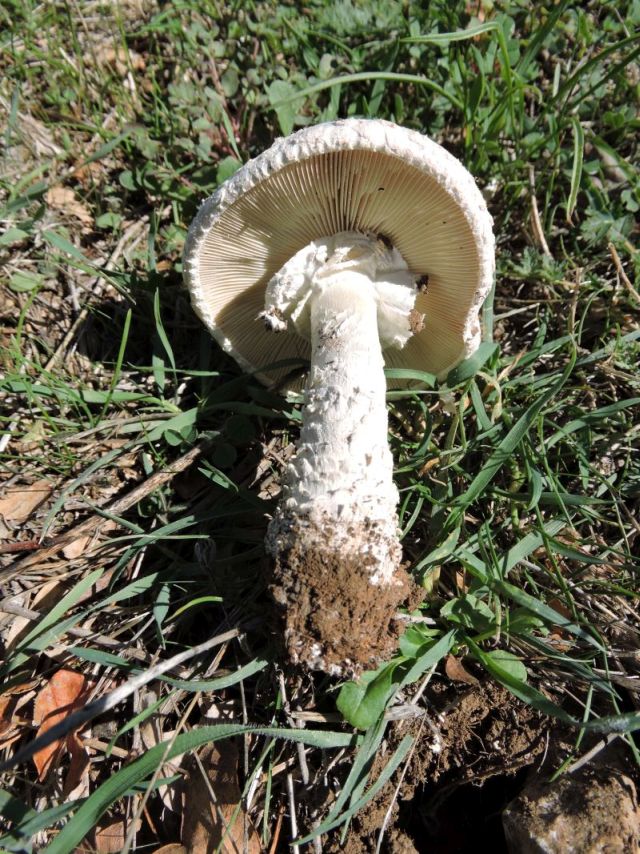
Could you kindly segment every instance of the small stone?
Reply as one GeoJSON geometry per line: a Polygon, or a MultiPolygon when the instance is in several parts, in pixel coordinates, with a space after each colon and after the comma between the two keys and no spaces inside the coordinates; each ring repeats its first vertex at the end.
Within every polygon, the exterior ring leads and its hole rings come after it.
{"type": "Polygon", "coordinates": [[[640,815],[634,782],[619,771],[604,767],[586,769],[577,775],[566,774],[549,784],[537,780],[525,787],[522,793],[507,806],[502,817],[508,848],[514,854],[597,854],[602,851],[611,854],[626,854],[637,851],[640,840],[640,815]]]}

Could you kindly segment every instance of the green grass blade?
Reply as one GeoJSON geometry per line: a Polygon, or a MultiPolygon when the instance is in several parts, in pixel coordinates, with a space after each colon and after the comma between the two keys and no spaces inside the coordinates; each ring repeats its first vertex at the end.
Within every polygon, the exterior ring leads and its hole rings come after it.
{"type": "Polygon", "coordinates": [[[130,789],[156,771],[161,763],[206,744],[233,737],[247,735],[262,736],[284,739],[323,749],[331,749],[350,746],[354,740],[353,736],[336,732],[318,732],[310,730],[282,729],[271,727],[254,727],[247,725],[222,724],[200,728],[177,736],[172,743],[161,743],[150,749],[142,756],[113,775],[88,797],[58,834],[43,850],[43,854],[69,854],[93,828],[107,809],[130,789]]]}
{"type": "Polygon", "coordinates": [[[509,459],[528,433],[537,417],[544,407],[560,390],[564,386],[572,372],[576,356],[574,349],[571,359],[559,379],[527,409],[491,455],[465,492],[453,501],[453,506],[458,510],[451,515],[457,520],[461,511],[479,497],[496,475],[509,459]]]}
{"type": "Polygon", "coordinates": [[[570,191],[566,209],[566,219],[569,224],[572,224],[572,217],[577,201],[582,176],[584,152],[584,132],[581,123],[577,118],[572,117],[573,141],[573,161],[572,165],[570,191]]]}

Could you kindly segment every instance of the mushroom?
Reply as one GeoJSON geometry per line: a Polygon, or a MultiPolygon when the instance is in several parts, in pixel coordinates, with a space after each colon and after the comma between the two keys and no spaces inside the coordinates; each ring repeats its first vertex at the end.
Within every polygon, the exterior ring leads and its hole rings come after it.
{"type": "Polygon", "coordinates": [[[284,613],[286,646],[293,659],[334,674],[354,673],[392,652],[396,638],[395,614],[408,589],[398,534],[397,499],[388,434],[384,366],[415,368],[442,376],[477,348],[480,338],[479,310],[491,286],[494,272],[493,223],[471,174],[443,148],[420,133],[380,120],[350,119],[312,126],[274,143],[271,148],[245,165],[202,205],[188,232],[183,268],[195,310],[222,348],[264,381],[295,382],[268,364],[295,357],[310,359],[298,451],[286,469],[282,497],[268,528],[266,547],[273,560],[273,596],[284,613]]]}

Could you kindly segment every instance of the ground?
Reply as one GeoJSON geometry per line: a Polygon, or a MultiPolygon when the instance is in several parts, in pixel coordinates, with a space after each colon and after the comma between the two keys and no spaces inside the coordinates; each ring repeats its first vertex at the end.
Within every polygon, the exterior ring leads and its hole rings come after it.
{"type": "Polygon", "coordinates": [[[516,800],[534,829],[538,793],[553,785],[568,804],[585,785],[584,803],[624,797],[632,819],[638,775],[639,684],[640,350],[638,259],[638,4],[380,3],[376,0],[252,3],[8,3],[0,8],[0,396],[2,485],[0,489],[0,730],[2,850],[20,852],[228,850],[286,851],[294,840],[317,834],[301,851],[468,851],[483,843],[506,851],[502,811],[516,800]],[[353,683],[310,672],[288,661],[265,567],[263,539],[297,435],[301,400],[248,376],[212,342],[191,310],[180,272],[185,233],[201,199],[276,137],[308,124],[352,115],[386,118],[428,134],[466,163],[488,202],[497,237],[496,291],[483,312],[484,344],[442,383],[427,373],[403,378],[389,371],[389,413],[404,557],[414,593],[396,615],[399,638],[386,660],[353,683]]]}

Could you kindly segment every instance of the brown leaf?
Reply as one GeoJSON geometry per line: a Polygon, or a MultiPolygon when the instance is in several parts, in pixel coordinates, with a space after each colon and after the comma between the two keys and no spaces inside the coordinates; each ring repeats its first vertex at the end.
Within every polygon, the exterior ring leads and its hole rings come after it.
{"type": "Polygon", "coordinates": [[[15,712],[18,696],[10,690],[0,695],[0,749],[5,749],[22,736],[24,728],[27,726],[27,721],[20,719],[15,716],[15,712]]]}
{"type": "Polygon", "coordinates": [[[95,851],[99,854],[117,854],[123,849],[127,831],[126,823],[122,818],[104,827],[100,827],[95,831],[94,843],[95,851]]]}
{"type": "Polygon", "coordinates": [[[63,793],[69,800],[76,800],[89,794],[89,773],[90,758],[86,749],[74,731],[66,737],[65,745],[72,759],[64,782],[63,793]]]}
{"type": "Polygon", "coordinates": [[[95,59],[100,66],[107,66],[112,68],[121,76],[125,76],[129,70],[129,65],[135,71],[144,71],[146,66],[144,57],[132,50],[119,45],[114,47],[110,45],[103,45],[95,53],[95,59]]]}
{"type": "Polygon", "coordinates": [[[466,592],[468,588],[466,583],[465,572],[464,570],[456,570],[455,575],[455,581],[456,589],[461,592],[466,592]]]}
{"type": "Polygon", "coordinates": [[[14,685],[4,691],[2,696],[20,696],[28,693],[36,687],[38,683],[38,679],[32,679],[32,680],[14,685]]]}
{"type": "Polygon", "coordinates": [[[4,749],[22,736],[24,730],[30,723],[17,713],[22,704],[23,696],[32,690],[34,681],[13,685],[0,695],[0,748],[4,749]]]}
{"type": "MultiPolygon", "coordinates": [[[[105,826],[99,826],[85,838],[75,850],[73,854],[118,854],[123,850],[128,828],[126,820],[122,819],[118,819],[105,826]]],[[[136,827],[139,830],[142,821],[137,820],[136,827]]]]}
{"type": "Polygon", "coordinates": [[[445,661],[445,670],[446,674],[452,681],[461,682],[471,685],[475,685],[479,684],[479,680],[465,669],[460,660],[452,655],[448,655],[445,661]]]}
{"type": "Polygon", "coordinates": [[[218,850],[223,854],[260,854],[262,848],[257,832],[240,806],[241,794],[238,779],[238,749],[232,741],[225,740],[204,749],[199,756],[201,764],[206,774],[206,780],[195,761],[190,765],[185,797],[182,830],[182,842],[191,854],[212,854],[218,850]],[[245,821],[247,825],[247,844],[245,847],[245,821]],[[211,793],[216,797],[214,804],[211,793]]]}
{"type": "MultiPolygon", "coordinates": [[[[175,736],[175,731],[167,731],[162,729],[163,721],[156,716],[154,716],[143,723],[139,730],[140,738],[145,749],[149,750],[164,741],[168,741],[175,736]]],[[[180,811],[179,792],[176,786],[163,784],[158,787],[157,792],[163,804],[169,811],[176,812],[180,811]]],[[[183,753],[162,765],[158,776],[165,777],[170,777],[179,772],[183,758],[183,753]]],[[[155,696],[155,692],[149,691],[145,696],[145,702],[150,702],[155,696]]]]}
{"type": "Polygon", "coordinates": [[[94,185],[100,182],[104,174],[104,165],[100,162],[92,162],[90,163],[82,163],[78,166],[70,173],[72,177],[77,179],[85,188],[93,188],[94,185]]]}
{"type": "MultiPolygon", "coordinates": [[[[25,592],[22,596],[22,600],[18,603],[32,609],[46,614],[62,596],[65,588],[60,579],[54,578],[31,591],[25,592]]],[[[33,627],[33,620],[25,617],[15,616],[12,621],[4,639],[6,653],[13,650],[33,627]]]]}
{"type": "Polygon", "coordinates": [[[68,545],[62,549],[63,556],[68,560],[74,560],[84,553],[92,538],[91,536],[85,536],[73,541],[68,545]]]}
{"type": "Polygon", "coordinates": [[[188,849],[180,843],[171,843],[166,845],[165,845],[153,852],[153,854],[189,854],[188,849]]]}
{"type": "MultiPolygon", "coordinates": [[[[89,682],[83,675],[67,669],[61,669],[54,674],[37,696],[34,705],[34,723],[39,726],[36,737],[40,736],[83,705],[89,689],[89,682]]],[[[38,779],[41,783],[48,775],[63,746],[63,740],[59,739],[36,753],[33,758],[38,774],[38,779]]],[[[73,733],[65,739],[66,750],[74,751],[69,741],[73,733]]]]}
{"type": "MultiPolygon", "coordinates": [[[[92,551],[98,540],[95,532],[89,535],[74,540],[62,549],[63,556],[69,560],[73,560],[83,555],[88,551],[92,551]]],[[[119,525],[113,520],[106,519],[100,526],[100,534],[103,535],[116,529],[119,525]]],[[[89,593],[79,601],[84,601],[84,599],[93,597],[100,590],[99,585],[96,589],[91,588],[89,593]]]]}
{"type": "Polygon", "coordinates": [[[419,476],[422,476],[426,474],[433,468],[439,465],[440,461],[440,457],[432,457],[424,464],[418,472],[419,476]]]}
{"type": "MultiPolygon", "coordinates": [[[[553,626],[550,633],[549,638],[552,642],[557,650],[566,651],[570,649],[572,645],[572,635],[559,626],[553,626]]],[[[558,598],[553,598],[548,601],[548,605],[559,614],[567,620],[571,620],[573,615],[569,608],[558,598]]]]}
{"type": "Polygon", "coordinates": [[[48,190],[45,197],[47,204],[51,207],[77,219],[85,226],[93,226],[93,218],[87,207],[82,204],[76,197],[72,189],[60,186],[55,186],[48,190]]]}
{"type": "Polygon", "coordinates": [[[53,489],[53,485],[47,480],[40,480],[28,485],[19,485],[9,488],[0,500],[0,515],[6,520],[15,524],[20,524],[27,520],[33,511],[49,497],[53,489]]]}

